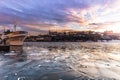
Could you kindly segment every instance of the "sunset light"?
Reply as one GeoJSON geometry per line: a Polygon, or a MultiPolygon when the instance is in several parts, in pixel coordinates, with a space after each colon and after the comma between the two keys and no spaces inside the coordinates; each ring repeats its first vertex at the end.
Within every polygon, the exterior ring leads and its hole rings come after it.
{"type": "Polygon", "coordinates": [[[0,0],[0,80],[120,80],[120,0],[0,0]]]}
{"type": "Polygon", "coordinates": [[[17,21],[17,25],[23,28],[17,28],[21,30],[40,32],[41,31],[48,31],[50,28],[58,26],[57,28],[66,29],[64,28],[82,30],[92,30],[97,31],[112,30],[115,32],[120,32],[118,29],[120,21],[120,6],[119,8],[120,1],[118,0],[80,0],[76,0],[70,1],[68,4],[66,0],[57,0],[53,1],[47,0],[41,0],[39,3],[39,0],[32,1],[32,0],[27,1],[25,0],[20,1],[18,0],[2,0],[4,1],[0,1],[0,29],[2,32],[3,28],[1,27],[5,26],[9,28],[8,29],[12,26],[9,25],[13,24],[13,21],[16,16],[17,21]],[[114,23],[117,23],[115,26],[114,23]]]}

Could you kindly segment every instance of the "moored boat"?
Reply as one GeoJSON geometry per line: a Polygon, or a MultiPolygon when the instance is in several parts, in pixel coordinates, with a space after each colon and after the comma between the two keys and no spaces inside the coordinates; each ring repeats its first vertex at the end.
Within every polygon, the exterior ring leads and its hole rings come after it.
{"type": "MultiPolygon", "coordinates": [[[[22,48],[24,41],[28,34],[28,32],[26,31],[16,31],[16,26],[14,23],[14,31],[6,30],[8,31],[4,30],[4,31],[0,36],[0,44],[1,42],[0,46],[3,47],[1,46],[5,47],[3,46],[9,46],[9,50],[11,51],[12,50],[22,50],[22,48]]],[[[2,51],[1,49],[0,51],[2,51]]]]}

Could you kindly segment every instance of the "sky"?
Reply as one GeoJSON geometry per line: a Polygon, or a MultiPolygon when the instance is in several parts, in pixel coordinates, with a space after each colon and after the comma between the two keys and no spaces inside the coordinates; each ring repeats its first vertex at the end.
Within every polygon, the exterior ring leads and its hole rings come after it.
{"type": "Polygon", "coordinates": [[[0,0],[0,31],[3,31],[4,28],[13,30],[14,21],[15,22],[16,22],[18,31],[19,30],[31,31],[36,32],[42,32],[50,30],[62,30],[66,29],[75,30],[90,30],[102,32],[107,30],[111,30],[115,32],[120,32],[120,0],[0,0]]]}

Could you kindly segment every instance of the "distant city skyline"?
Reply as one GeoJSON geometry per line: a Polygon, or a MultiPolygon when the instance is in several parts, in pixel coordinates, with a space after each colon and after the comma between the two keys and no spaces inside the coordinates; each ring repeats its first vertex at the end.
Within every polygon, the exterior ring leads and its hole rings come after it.
{"type": "Polygon", "coordinates": [[[108,31],[112,30],[114,32],[119,32],[120,34],[120,8],[119,3],[120,5],[120,0],[73,0],[69,1],[65,0],[1,0],[0,3],[0,31],[3,31],[5,26],[7,30],[8,29],[14,30],[13,29],[14,19],[16,19],[17,29],[18,30],[23,30],[35,33],[43,33],[49,30],[70,30],[77,30],[84,31],[89,30],[102,32],[108,30],[108,31]]]}

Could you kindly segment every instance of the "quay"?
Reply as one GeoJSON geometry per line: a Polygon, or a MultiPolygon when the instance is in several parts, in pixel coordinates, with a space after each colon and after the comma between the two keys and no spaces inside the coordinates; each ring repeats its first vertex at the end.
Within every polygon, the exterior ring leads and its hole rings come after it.
{"type": "Polygon", "coordinates": [[[0,52],[8,52],[12,51],[17,52],[22,52],[23,50],[23,45],[0,45],[0,52]]]}
{"type": "Polygon", "coordinates": [[[6,45],[0,45],[0,52],[10,52],[10,46],[6,45]]]}

